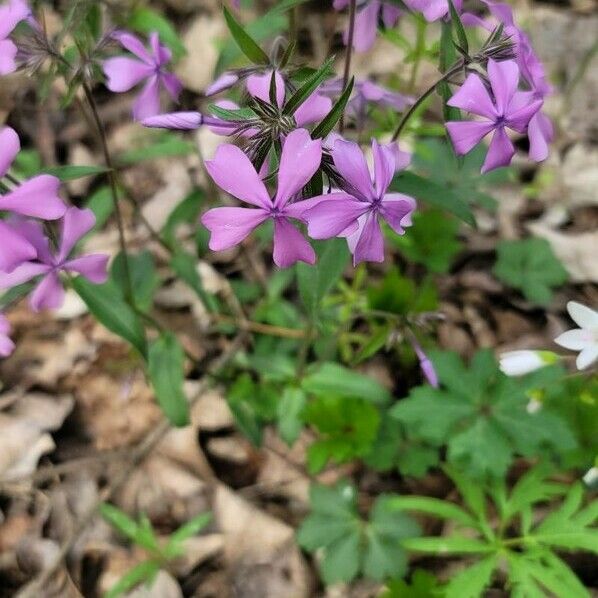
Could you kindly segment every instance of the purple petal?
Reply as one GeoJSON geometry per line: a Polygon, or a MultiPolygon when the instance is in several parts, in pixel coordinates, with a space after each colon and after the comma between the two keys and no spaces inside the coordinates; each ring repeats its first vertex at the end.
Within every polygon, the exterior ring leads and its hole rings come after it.
{"type": "Polygon", "coordinates": [[[133,105],[133,116],[136,121],[141,121],[149,117],[154,116],[160,113],[160,105],[159,76],[153,75],[147,82],[133,105]]]}
{"type": "Polygon", "coordinates": [[[0,39],[0,76],[7,75],[16,71],[17,67],[15,60],[18,50],[15,44],[10,39],[0,39]]]}
{"type": "Polygon", "coordinates": [[[300,127],[320,121],[329,113],[332,108],[332,100],[316,92],[315,92],[298,108],[294,115],[297,126],[300,127]]]}
{"type": "Polygon", "coordinates": [[[489,59],[487,69],[490,82],[493,92],[496,104],[497,114],[501,116],[506,116],[510,102],[517,90],[519,79],[519,68],[514,60],[508,60],[499,62],[489,59]]]}
{"type": "Polygon", "coordinates": [[[35,217],[46,220],[54,220],[63,216],[66,211],[66,206],[58,195],[60,184],[59,178],[49,175],[39,175],[23,183],[9,193],[0,197],[0,210],[6,210],[22,215],[35,217]]]}
{"type": "Polygon", "coordinates": [[[525,132],[531,119],[541,108],[543,104],[543,100],[537,100],[529,103],[516,110],[509,113],[507,121],[507,126],[512,129],[523,134],[525,132]]]}
{"type": "Polygon", "coordinates": [[[340,234],[356,222],[359,217],[371,209],[371,205],[366,202],[362,202],[355,200],[352,196],[342,193],[334,193],[329,195],[325,196],[326,200],[319,203],[313,208],[306,211],[303,215],[308,224],[308,232],[309,236],[315,239],[325,239],[334,237],[340,234]]]}
{"type": "Polygon", "coordinates": [[[9,2],[0,6],[0,39],[5,39],[15,28],[20,22],[30,17],[31,11],[26,2],[19,0],[9,0],[9,2]]]}
{"type": "Polygon", "coordinates": [[[154,68],[134,58],[122,57],[116,57],[105,60],[103,64],[104,73],[107,78],[106,86],[110,91],[119,93],[128,91],[150,76],[154,73],[154,68]]]}
{"type": "Polygon", "coordinates": [[[20,141],[16,132],[11,127],[5,127],[0,130],[0,177],[3,177],[8,171],[17,154],[20,150],[20,141]]]}
{"type": "Polygon", "coordinates": [[[205,162],[206,169],[216,184],[228,193],[241,200],[256,206],[269,210],[272,206],[269,194],[254,167],[244,152],[239,148],[231,144],[222,144],[217,150],[213,160],[205,162]]]}
{"type": "Polygon", "coordinates": [[[0,271],[10,273],[18,266],[24,262],[32,260],[37,256],[37,252],[35,248],[27,239],[20,235],[14,230],[4,221],[0,219],[0,237],[2,241],[0,244],[0,271]]]}
{"type": "Polygon", "coordinates": [[[211,235],[209,245],[210,249],[214,251],[219,251],[231,248],[243,241],[255,228],[269,218],[269,213],[262,209],[235,208],[233,207],[221,207],[210,210],[203,215],[201,219],[202,224],[210,231],[211,235]]]}
{"type": "Polygon", "coordinates": [[[417,206],[415,199],[409,196],[397,193],[393,193],[385,196],[382,204],[381,215],[396,233],[401,235],[404,234],[404,227],[412,225],[411,216],[417,206]]]}
{"type": "Polygon", "coordinates": [[[375,213],[369,212],[362,227],[359,232],[359,238],[356,245],[353,260],[354,266],[364,261],[377,262],[384,262],[384,245],[382,232],[375,213]]]}
{"type": "Polygon", "coordinates": [[[150,66],[155,66],[155,61],[140,39],[131,33],[124,31],[116,31],[112,34],[112,38],[118,41],[123,47],[136,56],[145,63],[150,66]]]}
{"type": "Polygon", "coordinates": [[[11,328],[10,324],[4,315],[0,313],[0,357],[8,357],[14,350],[15,346],[13,341],[7,336],[11,333],[11,328]]]}
{"type": "Polygon", "coordinates": [[[52,266],[33,262],[26,262],[16,267],[11,273],[0,273],[0,289],[9,289],[29,281],[38,276],[47,273],[52,270],[52,266]]]}
{"type": "Polygon", "coordinates": [[[29,301],[32,311],[38,312],[44,309],[57,309],[61,307],[64,301],[64,290],[59,277],[56,271],[52,271],[47,273],[31,294],[29,301]]]}
{"type": "Polygon", "coordinates": [[[239,81],[239,77],[235,74],[230,72],[225,72],[208,86],[204,92],[207,97],[211,96],[226,90],[230,88],[234,85],[239,81]]]}
{"type": "Polygon", "coordinates": [[[532,118],[529,123],[527,132],[530,144],[529,155],[531,159],[537,162],[543,161],[548,157],[549,149],[549,144],[552,140],[554,136],[554,130],[551,121],[546,115],[541,112],[537,112],[532,118]]]}
{"type": "Polygon", "coordinates": [[[285,268],[290,266],[299,261],[305,262],[309,264],[314,264],[316,260],[315,252],[309,243],[295,227],[285,218],[276,218],[274,221],[274,239],[273,258],[274,262],[278,267],[285,268]]]}
{"type": "Polygon", "coordinates": [[[28,241],[36,249],[36,260],[45,264],[52,265],[54,262],[50,248],[50,241],[45,232],[41,223],[33,220],[15,219],[10,222],[11,228],[19,235],[28,241]]]}
{"type": "Polygon", "coordinates": [[[281,156],[279,168],[277,193],[274,202],[274,206],[281,208],[285,206],[291,198],[301,190],[311,179],[320,166],[322,153],[321,140],[312,140],[307,130],[303,129],[297,129],[288,135],[284,144],[281,156]]]}
{"type": "Polygon", "coordinates": [[[334,9],[338,11],[342,10],[348,6],[350,0],[334,0],[333,5],[334,9]]]}
{"type": "Polygon", "coordinates": [[[318,205],[324,201],[328,200],[331,196],[330,194],[326,194],[299,201],[294,202],[286,205],[283,212],[285,216],[298,219],[307,222],[307,220],[304,215],[307,211],[318,205]]]}
{"type": "Polygon", "coordinates": [[[143,119],[142,125],[149,128],[157,128],[183,130],[193,130],[199,128],[203,123],[203,115],[198,112],[177,112],[161,114],[143,119]]]}
{"type": "Polygon", "coordinates": [[[462,155],[466,154],[474,147],[489,133],[495,128],[494,123],[490,122],[468,121],[451,121],[446,123],[446,127],[450,138],[457,154],[462,155]]]}
{"type": "Polygon", "coordinates": [[[95,216],[92,210],[88,209],[79,209],[71,206],[67,211],[64,216],[62,223],[62,227],[60,249],[57,258],[58,263],[62,264],[67,258],[78,241],[94,227],[96,220],[95,216]]]}
{"type": "Polygon", "coordinates": [[[174,102],[178,101],[179,96],[183,88],[183,84],[175,75],[171,73],[163,72],[160,76],[160,80],[169,95],[174,102]]]}
{"type": "MultiPolygon", "coordinates": [[[[355,51],[360,52],[368,51],[373,45],[376,39],[377,31],[378,16],[380,8],[380,4],[379,0],[371,0],[368,4],[357,13],[355,20],[355,26],[353,44],[355,51]]],[[[347,43],[347,38],[344,42],[347,43]]]]}
{"type": "MultiPolygon", "coordinates": [[[[246,81],[246,86],[247,90],[251,96],[261,99],[265,102],[270,103],[269,93],[272,76],[272,70],[270,70],[261,75],[257,74],[249,76],[246,81]]],[[[275,73],[275,79],[277,103],[280,108],[283,104],[285,99],[285,86],[283,77],[278,70],[275,73]]]]}
{"type": "Polygon", "coordinates": [[[484,163],[480,172],[484,173],[500,167],[508,166],[515,152],[515,149],[506,132],[504,127],[498,127],[495,131],[484,163]]]}
{"type": "Polygon", "coordinates": [[[462,85],[452,97],[448,100],[447,104],[477,115],[482,116],[490,120],[495,121],[497,117],[497,110],[493,103],[487,90],[479,76],[475,74],[470,74],[462,85]]]}
{"type": "Polygon", "coordinates": [[[402,10],[398,7],[387,4],[382,4],[382,19],[383,23],[386,28],[391,28],[395,26],[399,19],[402,14],[402,10]]]}
{"type": "Polygon", "coordinates": [[[375,194],[370,174],[365,157],[358,144],[350,141],[337,140],[334,145],[332,155],[335,166],[341,175],[362,198],[366,200],[375,200],[375,194]]]}
{"type": "Polygon", "coordinates": [[[155,65],[162,66],[169,62],[172,58],[172,53],[169,48],[160,44],[160,40],[158,32],[152,32],[149,37],[150,47],[151,47],[155,65]]]}
{"type": "Polygon", "coordinates": [[[411,162],[412,154],[409,152],[404,151],[400,149],[398,143],[394,143],[395,151],[395,156],[396,172],[402,171],[408,167],[411,162]]]}
{"type": "Polygon", "coordinates": [[[70,272],[75,272],[83,276],[94,284],[101,284],[106,282],[108,276],[107,267],[109,256],[102,254],[93,254],[79,257],[68,261],[63,264],[63,269],[70,272]]]}
{"type": "Polygon", "coordinates": [[[386,192],[394,176],[396,169],[396,156],[398,149],[397,145],[393,143],[386,145],[380,145],[376,139],[372,139],[372,144],[375,178],[375,189],[377,197],[381,198],[386,192]]]}

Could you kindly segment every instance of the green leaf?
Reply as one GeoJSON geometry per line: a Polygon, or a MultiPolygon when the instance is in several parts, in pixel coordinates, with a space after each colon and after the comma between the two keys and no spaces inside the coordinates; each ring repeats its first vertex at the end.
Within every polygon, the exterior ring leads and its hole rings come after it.
{"type": "Polygon", "coordinates": [[[62,181],[70,181],[90,176],[106,173],[109,169],[103,166],[70,166],[60,166],[44,168],[40,172],[57,177],[62,181]]]}
{"type": "Polygon", "coordinates": [[[297,439],[303,427],[303,422],[300,416],[305,406],[307,401],[305,393],[301,389],[294,387],[286,387],[278,406],[278,431],[282,439],[291,447],[297,439]]]}
{"type": "Polygon", "coordinates": [[[478,524],[475,518],[474,518],[456,504],[440,499],[430,497],[408,496],[398,496],[389,500],[388,506],[393,509],[413,511],[435,516],[444,519],[451,520],[472,528],[477,528],[478,524]]]}
{"type": "Polygon", "coordinates": [[[170,265],[172,269],[190,288],[194,290],[205,306],[211,312],[216,312],[218,309],[218,303],[215,296],[207,292],[204,287],[196,268],[197,260],[193,255],[188,253],[181,249],[177,249],[173,254],[171,258],[170,265]]]}
{"type": "Polygon", "coordinates": [[[169,545],[175,545],[180,543],[191,537],[196,535],[208,525],[212,519],[212,515],[209,513],[202,513],[191,519],[184,524],[171,534],[169,540],[169,545]]]}
{"type": "Polygon", "coordinates": [[[454,28],[456,32],[460,47],[467,54],[469,51],[469,46],[467,36],[459,14],[456,9],[454,5],[453,0],[448,0],[450,16],[451,16],[451,23],[454,28]]]}
{"type": "Polygon", "coordinates": [[[389,190],[412,196],[416,199],[421,200],[435,207],[446,211],[453,214],[471,226],[475,226],[475,219],[467,203],[453,191],[432,181],[433,180],[423,178],[411,172],[404,172],[394,177],[389,190]]]}
{"type": "Polygon", "coordinates": [[[255,118],[257,115],[252,109],[247,107],[234,109],[230,109],[224,108],[215,104],[211,104],[209,107],[210,112],[219,118],[226,121],[233,122],[241,121],[255,118]]]}
{"type": "Polygon", "coordinates": [[[393,397],[386,388],[370,377],[346,368],[337,363],[327,362],[311,370],[302,380],[302,387],[304,391],[318,396],[335,396],[360,398],[377,405],[383,405],[389,403],[393,397]]]}
{"type": "Polygon", "coordinates": [[[434,575],[422,569],[417,569],[412,573],[409,585],[406,581],[394,579],[387,584],[387,588],[379,598],[439,598],[443,596],[442,589],[434,575]]]}
{"type": "Polygon", "coordinates": [[[311,135],[312,139],[322,139],[332,132],[344,112],[353,90],[355,79],[353,76],[336,103],[329,112],[313,131],[311,135]]]}
{"type": "Polygon", "coordinates": [[[390,238],[404,256],[412,262],[423,264],[431,271],[437,273],[443,273],[449,270],[455,257],[462,250],[462,244],[457,238],[459,224],[455,219],[448,217],[439,210],[434,209],[414,214],[413,225],[409,230],[409,234],[401,236],[393,234],[390,238]]]}
{"type": "Polygon", "coordinates": [[[268,56],[238,22],[227,8],[223,7],[225,19],[230,32],[238,46],[245,56],[253,63],[259,65],[266,65],[270,64],[270,60],[268,56]]]}
{"type": "Polygon", "coordinates": [[[178,59],[186,55],[187,52],[178,33],[171,23],[157,12],[147,7],[139,6],[133,10],[128,21],[128,26],[133,30],[148,35],[153,32],[157,32],[160,36],[160,40],[172,50],[174,56],[178,59]]]}
{"type": "Polygon", "coordinates": [[[331,239],[324,242],[313,242],[318,259],[315,265],[311,265],[301,262],[297,263],[296,270],[300,296],[310,317],[314,320],[319,310],[322,300],[340,279],[347,264],[349,256],[346,240],[342,239],[331,239]]]}
{"type": "Polygon", "coordinates": [[[431,554],[452,555],[482,554],[494,552],[496,550],[494,546],[481,540],[463,537],[451,536],[447,537],[427,537],[407,539],[402,543],[407,550],[431,554]]]}
{"type": "Polygon", "coordinates": [[[154,561],[150,560],[141,562],[126,573],[104,596],[104,598],[116,598],[128,592],[139,584],[150,580],[160,570],[160,565],[154,561]]]}
{"type": "Polygon", "coordinates": [[[293,115],[301,105],[305,102],[330,74],[334,61],[334,57],[329,57],[325,62],[313,75],[309,76],[294,94],[285,103],[283,109],[283,113],[287,115],[293,115]]]}
{"type": "Polygon", "coordinates": [[[369,451],[375,439],[380,420],[379,412],[374,406],[360,399],[337,397],[319,397],[311,402],[305,407],[303,418],[305,422],[317,428],[323,438],[310,445],[308,452],[308,463],[311,473],[318,473],[330,458],[339,464],[364,455],[369,451]]]}
{"type": "Polygon", "coordinates": [[[172,424],[181,427],[189,424],[189,411],[188,402],[183,390],[184,378],[184,351],[175,335],[167,332],[161,334],[159,338],[151,343],[148,352],[148,373],[155,391],[157,400],[163,412],[172,424]]]}
{"type": "Polygon", "coordinates": [[[138,350],[141,355],[145,356],[147,350],[144,326],[136,313],[122,298],[121,292],[115,284],[110,281],[102,285],[95,285],[83,277],[78,277],[72,281],[72,286],[87,306],[92,314],[108,329],[128,342],[138,350]]]}
{"type": "MultiPolygon", "coordinates": [[[[153,296],[160,284],[160,279],[157,272],[152,254],[147,250],[137,254],[127,254],[127,261],[132,284],[135,305],[144,312],[149,310],[153,303],[153,296]]],[[[122,252],[117,255],[112,264],[110,275],[112,280],[121,290],[126,288],[125,263],[125,258],[122,252]]]]}
{"type": "Polygon", "coordinates": [[[173,134],[167,133],[168,134],[161,133],[158,139],[139,148],[130,150],[121,154],[117,157],[117,161],[120,166],[127,166],[166,157],[175,157],[192,155],[196,152],[196,148],[194,144],[173,134]]]}
{"type": "Polygon", "coordinates": [[[93,193],[86,201],[85,207],[92,210],[95,216],[96,220],[94,227],[90,232],[94,232],[100,230],[112,214],[114,210],[114,205],[110,188],[107,186],[102,186],[93,193]]]}
{"type": "Polygon", "coordinates": [[[102,503],[100,506],[100,513],[104,519],[130,540],[134,541],[138,535],[139,531],[139,527],[137,522],[131,518],[125,513],[113,505],[106,503],[102,503]]]}
{"type": "Polygon", "coordinates": [[[498,563],[498,555],[492,555],[461,571],[451,579],[445,588],[446,598],[478,598],[484,595],[484,590],[490,583],[492,578],[492,574],[498,563]]]}
{"type": "Polygon", "coordinates": [[[549,304],[552,298],[552,288],[560,286],[568,280],[568,273],[555,256],[548,241],[544,239],[531,238],[517,241],[501,241],[497,247],[497,261],[493,270],[494,274],[504,283],[521,291],[530,302],[545,306],[549,304]]]}

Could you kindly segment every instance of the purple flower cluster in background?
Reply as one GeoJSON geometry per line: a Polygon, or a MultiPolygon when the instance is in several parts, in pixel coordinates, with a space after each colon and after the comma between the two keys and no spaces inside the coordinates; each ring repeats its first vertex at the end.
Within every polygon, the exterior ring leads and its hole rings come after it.
{"type": "Polygon", "coordinates": [[[9,37],[19,23],[30,18],[31,12],[26,2],[22,0],[10,0],[7,4],[0,6],[0,75],[5,75],[13,72],[17,69],[15,60],[17,53],[17,47],[9,37]]]}
{"type": "MultiPolygon", "coordinates": [[[[38,281],[30,297],[30,306],[35,311],[47,308],[59,308],[64,300],[64,292],[60,278],[60,273],[79,274],[96,283],[105,282],[107,275],[106,269],[108,257],[104,255],[91,255],[72,258],[70,256],[76,244],[95,224],[95,215],[89,210],[82,210],[74,207],[68,208],[59,196],[60,181],[56,177],[43,174],[32,178],[0,194],[0,211],[4,215],[0,222],[0,233],[2,240],[0,247],[0,290],[6,290],[33,280],[38,281]],[[53,247],[53,237],[46,234],[53,220],[60,220],[62,234],[58,246],[53,247]]],[[[0,130],[0,180],[6,176],[20,148],[19,137],[13,129],[6,127],[0,130]]],[[[8,337],[10,327],[4,316],[0,313],[0,356],[6,356],[15,347],[8,337]]]]}

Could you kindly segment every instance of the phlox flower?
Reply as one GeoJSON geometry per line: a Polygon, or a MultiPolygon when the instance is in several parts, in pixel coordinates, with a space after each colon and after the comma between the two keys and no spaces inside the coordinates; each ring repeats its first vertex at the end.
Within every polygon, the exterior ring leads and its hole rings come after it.
{"type": "MultiPolygon", "coordinates": [[[[530,88],[532,96],[538,100],[542,100],[552,93],[552,88],[548,82],[543,64],[533,49],[528,35],[515,24],[512,7],[507,4],[488,0],[483,0],[495,21],[504,26],[504,34],[514,42],[515,46],[516,61],[519,67],[521,75],[530,88]]],[[[529,121],[527,133],[530,145],[529,154],[531,159],[537,162],[545,160],[548,156],[550,143],[554,137],[554,131],[552,123],[543,111],[539,109],[529,121]]],[[[479,26],[489,31],[494,30],[494,25],[487,20],[470,13],[463,13],[462,22],[467,26],[479,26]]]]}
{"type": "Polygon", "coordinates": [[[155,128],[177,130],[195,130],[204,125],[209,127],[218,134],[225,135],[232,135],[238,126],[238,123],[225,121],[219,118],[208,115],[195,111],[178,111],[180,112],[165,113],[145,118],[141,122],[143,126],[150,128],[155,128]]]}
{"type": "Polygon", "coordinates": [[[309,181],[320,166],[322,151],[321,140],[312,140],[307,130],[299,129],[290,133],[285,140],[280,160],[277,191],[272,198],[248,157],[236,145],[224,144],[219,147],[213,160],[206,162],[206,168],[216,184],[230,194],[255,208],[223,207],[211,209],[202,216],[201,221],[211,233],[209,246],[212,250],[221,251],[238,245],[258,226],[270,218],[274,223],[274,243],[273,260],[278,267],[287,267],[298,261],[314,264],[316,258],[314,250],[289,219],[300,219],[310,200],[292,203],[291,201],[309,181]]]}
{"type": "Polygon", "coordinates": [[[160,44],[158,33],[151,33],[149,38],[150,44],[150,50],[146,49],[140,39],[130,33],[121,31],[113,34],[114,38],[135,57],[122,56],[110,58],[104,61],[103,67],[107,82],[108,89],[117,93],[127,92],[145,80],[145,85],[134,103],[133,114],[135,120],[140,120],[160,113],[160,90],[163,86],[172,99],[176,102],[182,89],[182,84],[176,76],[165,70],[172,57],[171,51],[166,47],[160,44]]]}
{"type": "Polygon", "coordinates": [[[15,347],[14,342],[10,339],[9,335],[11,331],[10,325],[8,321],[4,315],[0,313],[0,357],[7,357],[13,352],[15,347]]]}
{"type": "MultiPolygon", "coordinates": [[[[48,175],[38,175],[6,193],[0,196],[0,211],[49,220],[59,219],[64,214],[67,208],[58,195],[60,184],[59,178],[48,175]]],[[[2,239],[0,246],[0,272],[6,272],[10,271],[23,261],[30,260],[36,256],[36,251],[29,241],[12,228],[5,220],[0,219],[0,235],[2,239]]],[[[5,127],[0,130],[0,178],[5,176],[20,149],[20,141],[16,132],[11,127],[5,127]]]]}
{"type": "Polygon", "coordinates": [[[598,312],[578,302],[571,301],[566,305],[570,316],[579,327],[579,328],[567,331],[558,336],[554,342],[562,347],[570,350],[579,351],[579,354],[576,360],[576,366],[580,371],[589,367],[598,360],[598,312]]]}
{"type": "Polygon", "coordinates": [[[396,144],[380,145],[376,140],[372,140],[372,146],[374,165],[374,177],[371,176],[364,154],[357,144],[353,142],[337,139],[332,150],[332,158],[336,169],[345,182],[343,190],[308,200],[316,205],[305,211],[303,216],[308,224],[308,234],[315,239],[325,239],[337,236],[346,236],[355,264],[365,261],[382,262],[384,258],[384,242],[379,219],[385,220],[396,233],[403,234],[405,226],[411,225],[411,214],[416,206],[415,200],[407,195],[387,192],[396,170],[397,151],[396,144]]]}
{"type": "MultiPolygon", "coordinates": [[[[421,12],[426,20],[430,22],[436,21],[446,16],[449,12],[449,5],[448,0],[405,0],[405,4],[412,10],[417,12],[421,12]]],[[[454,2],[456,10],[460,13],[462,2],[462,0],[455,0],[454,2]]]]}
{"type": "MultiPolygon", "coordinates": [[[[378,20],[381,18],[385,27],[390,28],[394,27],[402,13],[401,9],[391,3],[380,0],[360,0],[355,19],[355,27],[353,41],[353,47],[358,52],[364,52],[370,49],[373,45],[377,36],[378,20]]],[[[334,0],[334,5],[335,10],[342,10],[348,7],[350,0],[334,0]]],[[[348,32],[345,30],[344,39],[346,45],[348,42],[348,32]]]]}
{"type": "Polygon", "coordinates": [[[14,72],[16,68],[15,58],[17,54],[17,47],[8,37],[20,22],[25,20],[30,16],[31,12],[26,2],[22,0],[9,0],[7,3],[0,6],[0,75],[5,75],[14,72]]]}
{"type": "Polygon", "coordinates": [[[485,137],[493,131],[493,136],[482,169],[483,173],[509,164],[516,150],[506,132],[507,128],[524,134],[531,119],[542,106],[542,100],[537,100],[528,92],[517,91],[519,82],[519,69],[514,60],[498,62],[491,59],[488,62],[488,76],[493,98],[489,93],[480,76],[476,74],[470,74],[459,89],[448,102],[448,104],[481,117],[481,121],[454,121],[446,123],[447,130],[457,153],[464,156],[485,137]]]}
{"type": "Polygon", "coordinates": [[[41,276],[40,280],[30,297],[30,305],[33,311],[59,308],[64,300],[64,292],[60,279],[59,273],[80,274],[97,285],[106,281],[108,256],[99,254],[70,257],[71,252],[79,240],[92,229],[95,223],[95,216],[91,210],[72,207],[67,210],[63,218],[59,247],[53,251],[41,225],[35,221],[25,220],[15,225],[19,233],[35,247],[37,255],[35,260],[23,263],[8,274],[0,274],[0,289],[8,289],[41,276]]]}

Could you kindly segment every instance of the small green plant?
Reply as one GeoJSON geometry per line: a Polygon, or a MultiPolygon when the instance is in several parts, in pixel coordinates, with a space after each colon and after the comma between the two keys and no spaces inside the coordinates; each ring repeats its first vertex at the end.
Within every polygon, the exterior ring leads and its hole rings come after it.
{"type": "Polygon", "coordinates": [[[320,567],[323,580],[328,584],[340,581],[350,581],[360,574],[379,580],[393,576],[403,576],[407,569],[407,556],[402,544],[405,539],[417,536],[420,532],[418,525],[409,516],[389,507],[394,497],[383,495],[378,497],[371,508],[367,522],[360,517],[357,506],[357,493],[352,485],[342,482],[334,487],[313,485],[310,489],[311,514],[305,519],[298,533],[298,540],[301,546],[310,552],[323,551],[320,567]]]}
{"type": "Polygon", "coordinates": [[[578,481],[571,486],[551,480],[543,466],[537,466],[522,476],[510,491],[504,478],[484,486],[452,469],[447,470],[461,494],[463,506],[444,500],[426,497],[408,496],[389,499],[387,506],[401,511],[416,512],[445,520],[455,527],[455,531],[444,537],[422,537],[405,539],[402,544],[411,552],[447,556],[466,556],[476,561],[454,576],[443,589],[445,598],[479,598],[492,581],[494,572],[506,570],[510,595],[516,598],[543,598],[548,595],[562,597],[590,598],[590,594],[558,553],[562,552],[587,551],[598,555],[598,501],[584,505],[584,488],[578,481]],[[552,509],[547,512],[541,505],[552,504],[552,509]],[[487,503],[487,496],[493,501],[492,510],[487,503]]]}
{"type": "Polygon", "coordinates": [[[552,289],[560,286],[568,280],[568,273],[554,254],[548,242],[544,239],[532,238],[516,241],[503,241],[497,245],[497,260],[493,272],[502,282],[522,292],[526,299],[539,305],[548,305],[552,298],[552,289]]]}
{"type": "Polygon", "coordinates": [[[131,518],[125,513],[111,504],[105,503],[101,505],[100,512],[105,520],[129,540],[145,550],[147,558],[131,569],[105,594],[104,598],[115,598],[124,594],[142,583],[151,586],[160,569],[167,567],[169,563],[184,554],[184,541],[202,531],[210,521],[211,517],[210,513],[203,513],[191,519],[171,534],[166,542],[161,542],[147,516],[141,515],[138,522],[131,518]]]}
{"type": "Polygon", "coordinates": [[[438,390],[425,385],[413,389],[408,398],[398,402],[391,410],[391,415],[402,423],[414,436],[434,446],[447,446],[449,462],[478,478],[492,477],[501,478],[510,466],[515,455],[529,456],[543,453],[547,449],[560,453],[572,450],[576,445],[575,438],[567,425],[560,417],[544,409],[536,413],[528,413],[527,406],[529,399],[527,393],[541,385],[553,383],[559,372],[548,368],[527,379],[515,379],[507,377],[500,371],[491,351],[483,350],[476,353],[468,369],[456,354],[448,352],[434,352],[431,356],[443,388],[438,390]]]}

